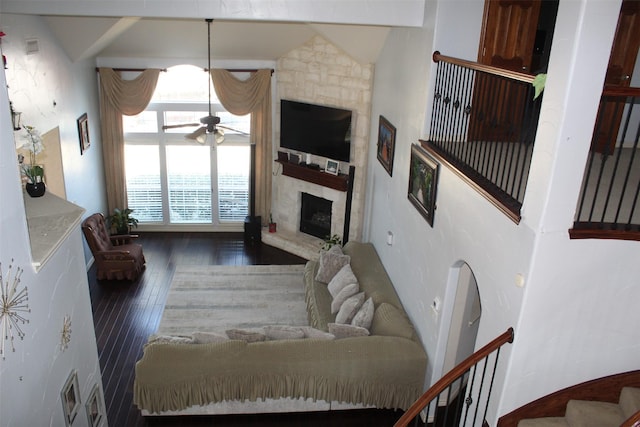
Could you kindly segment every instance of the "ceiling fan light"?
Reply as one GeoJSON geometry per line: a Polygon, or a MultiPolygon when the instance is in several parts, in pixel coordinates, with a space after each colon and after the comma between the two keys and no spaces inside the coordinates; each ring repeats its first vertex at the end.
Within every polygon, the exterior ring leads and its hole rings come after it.
{"type": "Polygon", "coordinates": [[[206,143],[208,138],[208,134],[206,133],[200,135],[195,138],[196,141],[201,144],[205,144],[206,143]]]}
{"type": "Polygon", "coordinates": [[[215,140],[217,144],[221,144],[224,140],[224,133],[221,129],[217,129],[217,127],[214,133],[215,140]]]}
{"type": "Polygon", "coordinates": [[[206,134],[206,128],[204,127],[200,127],[193,132],[185,135],[185,138],[193,140],[197,140],[198,137],[203,135],[206,134]]]}

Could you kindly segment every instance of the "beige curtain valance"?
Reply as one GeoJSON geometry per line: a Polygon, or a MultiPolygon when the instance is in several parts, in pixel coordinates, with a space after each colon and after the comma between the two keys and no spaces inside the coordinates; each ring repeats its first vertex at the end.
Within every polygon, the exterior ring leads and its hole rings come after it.
{"type": "Polygon", "coordinates": [[[101,132],[107,195],[107,204],[110,213],[113,209],[127,207],[127,200],[124,164],[124,143],[122,119],[122,115],[136,115],[143,111],[149,103],[155,90],[160,70],[156,69],[145,70],[133,80],[123,80],[119,74],[110,68],[100,68],[100,110],[102,127],[101,132]]]}

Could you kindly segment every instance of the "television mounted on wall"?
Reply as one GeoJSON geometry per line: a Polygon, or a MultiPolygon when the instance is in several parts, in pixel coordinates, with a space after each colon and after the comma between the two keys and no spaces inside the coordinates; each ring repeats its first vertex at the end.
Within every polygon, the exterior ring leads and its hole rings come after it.
{"type": "Polygon", "coordinates": [[[280,147],[305,153],[313,154],[335,160],[346,162],[350,162],[351,142],[352,110],[281,99],[280,147]]]}

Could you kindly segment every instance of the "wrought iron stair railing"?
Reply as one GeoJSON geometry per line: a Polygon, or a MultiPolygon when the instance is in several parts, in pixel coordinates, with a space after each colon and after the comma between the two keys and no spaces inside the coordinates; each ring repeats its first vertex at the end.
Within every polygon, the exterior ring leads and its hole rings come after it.
{"type": "Polygon", "coordinates": [[[500,351],[503,345],[514,342],[514,328],[509,328],[499,336],[470,356],[444,376],[426,391],[403,415],[393,427],[403,427],[411,425],[424,425],[421,420],[421,416],[426,419],[427,425],[440,426],[473,426],[482,425],[485,421],[490,402],[492,389],[499,361],[500,351]]]}
{"type": "Polygon", "coordinates": [[[435,51],[433,59],[437,66],[433,106],[428,140],[421,141],[422,146],[441,160],[446,162],[516,223],[520,221],[520,210],[523,202],[539,117],[541,98],[534,99],[535,90],[533,86],[534,76],[446,56],[435,51]]]}

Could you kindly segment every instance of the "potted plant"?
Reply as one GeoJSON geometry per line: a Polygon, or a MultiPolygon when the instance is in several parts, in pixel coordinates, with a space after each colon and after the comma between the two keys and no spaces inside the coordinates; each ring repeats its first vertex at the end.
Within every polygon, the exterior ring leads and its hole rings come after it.
{"type": "Polygon", "coordinates": [[[46,187],[44,181],[44,170],[42,166],[37,163],[37,155],[44,150],[44,145],[41,137],[39,133],[34,127],[25,125],[26,135],[21,135],[24,142],[20,147],[29,151],[29,159],[28,164],[24,162],[24,156],[18,156],[21,166],[22,174],[27,178],[27,182],[25,188],[28,194],[33,197],[39,197],[44,195],[46,187]]]}
{"type": "Polygon", "coordinates": [[[136,227],[139,221],[131,215],[134,210],[127,208],[123,209],[115,208],[113,213],[108,217],[109,224],[113,234],[120,235],[129,234],[131,227],[136,227]]]}
{"type": "Polygon", "coordinates": [[[332,246],[337,245],[341,246],[342,245],[342,241],[339,235],[335,234],[334,234],[330,236],[329,235],[325,237],[324,242],[324,243],[321,249],[324,250],[329,250],[332,246]]]}
{"type": "Polygon", "coordinates": [[[277,228],[277,226],[275,222],[274,223],[272,215],[270,212],[269,218],[268,229],[270,233],[275,233],[277,228]]]}

